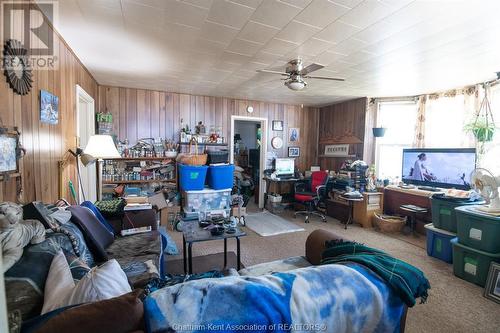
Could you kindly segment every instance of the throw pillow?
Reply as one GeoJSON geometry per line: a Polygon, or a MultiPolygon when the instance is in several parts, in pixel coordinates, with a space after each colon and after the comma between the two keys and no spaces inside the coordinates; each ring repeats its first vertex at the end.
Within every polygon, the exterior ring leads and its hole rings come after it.
{"type": "Polygon", "coordinates": [[[112,259],[97,267],[92,268],[76,285],[67,298],[64,305],[78,304],[103,300],[119,296],[131,292],[131,288],[129,284],[125,273],[115,259],[112,259]]]}
{"type": "Polygon", "coordinates": [[[107,230],[99,221],[92,211],[86,207],[78,206],[72,206],[68,208],[72,214],[72,220],[82,231],[89,247],[91,250],[95,258],[99,262],[103,262],[109,259],[105,250],[108,246],[112,244],[114,240],[114,235],[107,230]]]}
{"type": "Polygon", "coordinates": [[[143,331],[143,305],[140,299],[143,290],[138,289],[130,293],[117,297],[102,301],[82,305],[70,308],[50,318],[44,323],[36,327],[36,332],[41,333],[63,332],[80,333],[88,332],[97,333],[115,333],[138,331],[143,331]]]}
{"type": "Polygon", "coordinates": [[[59,251],[54,257],[51,264],[45,285],[43,309],[41,313],[43,314],[68,304],[65,304],[68,296],[71,293],[75,286],[69,265],[63,252],[59,251]]]}
{"type": "Polygon", "coordinates": [[[99,210],[92,202],[88,201],[83,201],[85,202],[81,203],[81,206],[89,208],[93,212],[96,217],[103,225],[108,231],[114,234],[115,232],[114,228],[108,223],[99,210]]]}

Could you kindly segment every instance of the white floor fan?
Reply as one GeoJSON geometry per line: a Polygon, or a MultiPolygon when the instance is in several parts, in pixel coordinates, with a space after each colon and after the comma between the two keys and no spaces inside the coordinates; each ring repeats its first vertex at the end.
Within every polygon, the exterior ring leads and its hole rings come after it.
{"type": "Polygon", "coordinates": [[[500,180],[500,176],[494,176],[493,173],[486,169],[482,168],[476,168],[471,175],[471,183],[473,188],[477,190],[480,194],[488,203],[487,205],[477,206],[476,209],[482,212],[492,214],[500,214],[500,199],[499,194],[500,180]]]}

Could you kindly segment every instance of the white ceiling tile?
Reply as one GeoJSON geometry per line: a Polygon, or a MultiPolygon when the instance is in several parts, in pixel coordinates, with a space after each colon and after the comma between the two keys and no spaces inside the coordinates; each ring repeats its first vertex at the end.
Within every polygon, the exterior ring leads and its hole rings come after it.
{"type": "Polygon", "coordinates": [[[358,51],[365,47],[367,44],[366,42],[353,38],[349,38],[340,43],[336,44],[336,45],[329,49],[329,51],[337,52],[343,54],[348,54],[348,55],[356,51],[358,51]]]}
{"type": "Polygon", "coordinates": [[[226,49],[228,51],[229,51],[250,56],[253,56],[262,46],[262,44],[248,41],[239,39],[234,39],[226,49]]]}
{"type": "Polygon", "coordinates": [[[277,54],[269,53],[264,51],[260,51],[252,58],[252,62],[253,61],[261,63],[264,63],[269,65],[280,58],[282,56],[277,54]]]}
{"type": "Polygon", "coordinates": [[[226,26],[209,21],[205,21],[201,28],[200,37],[205,39],[210,40],[221,42],[229,44],[234,37],[239,33],[237,29],[226,26]]]}
{"type": "Polygon", "coordinates": [[[263,0],[230,0],[230,1],[249,7],[255,9],[260,5],[263,0]]]}
{"type": "Polygon", "coordinates": [[[335,43],[332,43],[325,41],[313,38],[310,38],[302,44],[292,51],[293,52],[299,55],[308,56],[314,57],[333,47],[335,43]]]}
{"type": "Polygon", "coordinates": [[[298,44],[278,39],[274,38],[269,42],[268,42],[262,50],[263,51],[274,54],[279,55],[283,55],[294,49],[298,46],[298,44]]]}
{"type": "Polygon", "coordinates": [[[307,25],[294,21],[292,21],[279,33],[274,37],[284,40],[292,42],[297,44],[301,44],[304,42],[316,33],[322,29],[307,25]]]}
{"type": "Polygon", "coordinates": [[[240,32],[238,35],[238,38],[259,43],[265,43],[269,41],[279,30],[279,29],[258,23],[258,22],[249,21],[240,32]]]}
{"type": "Polygon", "coordinates": [[[165,21],[165,16],[163,11],[153,8],[153,7],[141,5],[127,0],[122,1],[123,9],[123,13],[126,20],[129,20],[142,25],[156,28],[157,27],[163,25],[165,21]]]}
{"type": "Polygon", "coordinates": [[[348,55],[332,52],[326,51],[315,57],[312,60],[316,63],[323,65],[328,65],[333,62],[339,59],[346,58],[347,56],[348,55]]]}
{"type": "Polygon", "coordinates": [[[78,0],[78,5],[81,7],[102,7],[116,10],[120,11],[121,7],[120,0],[78,0]]]}
{"type": "Polygon", "coordinates": [[[239,29],[241,29],[254,11],[252,8],[234,3],[229,1],[223,0],[218,0],[213,3],[209,12],[208,19],[210,21],[225,25],[239,29]]]}
{"type": "Polygon", "coordinates": [[[304,23],[322,28],[333,22],[347,12],[349,8],[343,6],[326,0],[313,0],[300,14],[295,17],[295,20],[304,23]]]}
{"type": "Polygon", "coordinates": [[[251,59],[251,57],[243,54],[240,54],[228,51],[224,51],[220,58],[222,61],[226,61],[230,63],[236,64],[240,64],[241,65],[247,62],[251,59]]]}
{"type": "Polygon", "coordinates": [[[360,3],[364,1],[365,0],[328,0],[334,2],[341,5],[345,6],[349,8],[353,8],[360,4],[360,3]]]}
{"type": "Polygon", "coordinates": [[[207,17],[208,13],[208,10],[185,3],[176,1],[171,3],[173,3],[171,7],[165,11],[166,13],[166,18],[169,22],[182,24],[200,28],[207,17]]]}
{"type": "Polygon", "coordinates": [[[286,25],[301,11],[301,9],[276,0],[265,0],[255,11],[250,20],[281,29],[286,25]]]}
{"type": "Polygon", "coordinates": [[[311,3],[312,0],[279,0],[281,1],[291,5],[302,9],[304,8],[311,3]]]}
{"type": "Polygon", "coordinates": [[[211,6],[213,2],[213,0],[181,0],[181,2],[187,3],[192,5],[195,6],[206,9],[210,9],[211,6]]]}
{"type": "Polygon", "coordinates": [[[315,38],[331,42],[336,43],[340,42],[350,37],[360,31],[360,28],[345,23],[339,20],[331,24],[324,29],[320,32],[314,35],[315,38]]]}
{"type": "Polygon", "coordinates": [[[365,28],[387,16],[397,10],[393,7],[390,7],[379,1],[367,0],[348,12],[347,14],[342,17],[342,21],[349,24],[356,26],[360,28],[365,28]]]}

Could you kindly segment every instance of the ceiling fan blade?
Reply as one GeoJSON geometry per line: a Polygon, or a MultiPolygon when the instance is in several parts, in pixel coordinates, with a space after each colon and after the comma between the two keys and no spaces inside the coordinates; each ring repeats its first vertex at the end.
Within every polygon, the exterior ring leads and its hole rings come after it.
{"type": "Polygon", "coordinates": [[[322,76],[304,76],[304,78],[317,79],[329,80],[336,81],[345,81],[345,79],[341,78],[324,77],[322,76]]]}
{"type": "Polygon", "coordinates": [[[257,70],[257,72],[266,73],[275,74],[284,75],[288,76],[289,74],[282,72],[272,70],[260,69],[262,70],[257,70]]]}
{"type": "Polygon", "coordinates": [[[314,63],[302,69],[300,72],[301,75],[306,75],[314,71],[324,68],[324,66],[322,65],[316,64],[314,63]]]}

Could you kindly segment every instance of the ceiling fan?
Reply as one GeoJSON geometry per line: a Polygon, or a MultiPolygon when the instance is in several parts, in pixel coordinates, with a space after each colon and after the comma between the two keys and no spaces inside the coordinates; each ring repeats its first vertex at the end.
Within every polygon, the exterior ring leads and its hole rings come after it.
{"type": "Polygon", "coordinates": [[[256,71],[258,72],[276,74],[286,76],[284,84],[290,89],[295,91],[302,90],[308,83],[303,79],[318,79],[338,81],[346,81],[341,78],[335,78],[319,76],[313,76],[307,75],[310,73],[320,69],[325,66],[313,63],[306,67],[303,66],[302,59],[295,59],[289,61],[284,72],[277,71],[273,70],[262,69],[256,71]]]}

